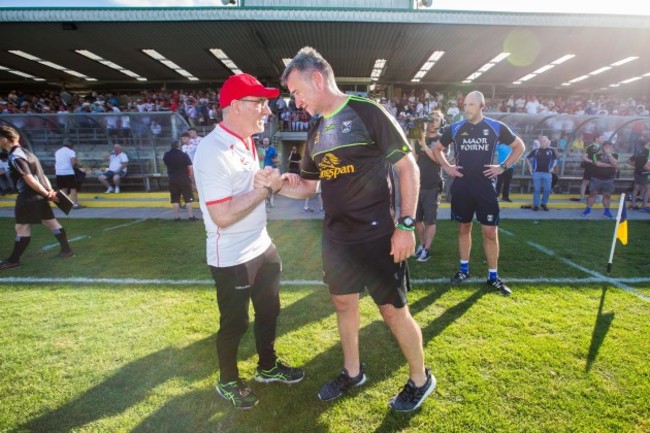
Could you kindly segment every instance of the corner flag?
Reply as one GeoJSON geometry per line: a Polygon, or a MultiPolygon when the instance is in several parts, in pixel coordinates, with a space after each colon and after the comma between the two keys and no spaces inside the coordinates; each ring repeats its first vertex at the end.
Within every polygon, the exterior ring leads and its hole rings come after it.
{"type": "Polygon", "coordinates": [[[616,236],[620,241],[624,245],[626,245],[628,241],[628,232],[627,215],[626,210],[625,203],[623,203],[622,212],[619,213],[620,217],[618,221],[618,227],[616,232],[616,236]]]}
{"type": "Polygon", "coordinates": [[[607,268],[607,273],[611,272],[613,257],[616,244],[616,239],[619,239],[623,245],[626,245],[628,240],[628,226],[626,209],[625,202],[625,194],[621,194],[616,221],[616,225],[614,230],[614,234],[607,268]]]}

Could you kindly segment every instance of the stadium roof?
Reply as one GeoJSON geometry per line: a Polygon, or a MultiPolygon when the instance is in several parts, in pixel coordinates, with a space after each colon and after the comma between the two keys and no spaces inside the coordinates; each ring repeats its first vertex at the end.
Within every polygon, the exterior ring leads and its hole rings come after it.
{"type": "Polygon", "coordinates": [[[419,85],[430,88],[455,87],[503,93],[560,93],[573,94],[610,93],[647,98],[650,93],[650,16],[621,16],[438,11],[431,9],[380,9],[332,7],[302,8],[229,6],[205,8],[70,8],[60,9],[0,8],[0,88],[64,84],[72,88],[109,87],[122,88],[157,87],[162,83],[179,85],[220,83],[234,73],[209,50],[220,48],[239,69],[275,85],[284,66],[282,58],[290,58],[303,46],[310,45],[319,50],[331,63],[340,82],[370,84],[373,67],[378,59],[385,59],[385,67],[377,80],[378,84],[419,85]],[[418,83],[411,81],[436,50],[444,53],[418,83]],[[163,64],[141,50],[151,49],[172,63],[163,64]],[[511,54],[492,66],[491,61],[503,51],[511,54]],[[75,52],[86,49],[88,56],[100,56],[104,64],[75,52]],[[482,68],[483,72],[468,85],[462,82],[482,68]],[[19,76],[15,72],[43,79],[38,82],[19,76]],[[553,64],[568,55],[575,56],[559,64],[553,64]],[[512,84],[526,77],[522,84],[512,84]]]}

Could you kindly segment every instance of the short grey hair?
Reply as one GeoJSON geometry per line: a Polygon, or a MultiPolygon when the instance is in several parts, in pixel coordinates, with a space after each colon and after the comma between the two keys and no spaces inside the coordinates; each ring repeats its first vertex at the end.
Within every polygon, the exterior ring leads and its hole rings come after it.
{"type": "Polygon", "coordinates": [[[280,78],[282,85],[286,86],[287,79],[291,72],[295,70],[299,71],[300,73],[312,71],[318,71],[323,74],[327,81],[331,83],[335,83],[334,74],[332,67],[324,57],[316,50],[310,46],[306,46],[301,49],[288,64],[285,69],[280,78]]]}

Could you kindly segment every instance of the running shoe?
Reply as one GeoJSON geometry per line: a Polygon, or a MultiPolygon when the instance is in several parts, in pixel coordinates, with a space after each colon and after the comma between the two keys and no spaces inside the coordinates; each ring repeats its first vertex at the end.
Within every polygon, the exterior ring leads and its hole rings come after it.
{"type": "Polygon", "coordinates": [[[257,397],[247,385],[240,379],[225,383],[218,382],[216,386],[216,392],[222,397],[231,403],[235,408],[245,410],[254,407],[258,401],[257,397]]]}
{"type": "Polygon", "coordinates": [[[507,296],[511,295],[513,293],[512,292],[505,284],[500,278],[497,278],[493,280],[487,280],[487,284],[497,289],[501,292],[502,295],[507,296]]]}
{"type": "Polygon", "coordinates": [[[262,370],[258,367],[254,374],[255,381],[263,383],[280,382],[288,384],[291,384],[299,382],[304,378],[304,371],[300,369],[290,367],[277,360],[273,368],[266,370],[262,370]]]}
{"type": "Polygon", "coordinates": [[[335,399],[339,397],[353,387],[358,387],[365,383],[367,379],[364,371],[366,365],[362,363],[360,367],[360,373],[355,377],[350,377],[348,373],[347,369],[343,368],[339,376],[330,382],[327,383],[322,386],[318,394],[319,399],[323,401],[327,401],[335,399]]]}
{"type": "Polygon", "coordinates": [[[450,280],[451,282],[456,284],[460,283],[469,278],[469,273],[463,273],[462,271],[458,271],[450,280]]]}
{"type": "Polygon", "coordinates": [[[430,254],[429,250],[425,249],[423,249],[421,253],[417,259],[418,262],[424,262],[430,259],[430,254]]]}
{"type": "Polygon", "coordinates": [[[424,249],[424,246],[422,245],[420,245],[416,250],[412,257],[415,258],[419,258],[419,257],[424,249]]]}
{"type": "Polygon", "coordinates": [[[603,218],[613,219],[614,218],[609,209],[605,209],[603,214],[603,218]]]}
{"type": "Polygon", "coordinates": [[[0,262],[0,270],[6,270],[20,267],[21,266],[21,262],[12,262],[5,260],[0,262]]]}
{"type": "Polygon", "coordinates": [[[425,384],[420,387],[416,387],[413,381],[410,378],[407,383],[401,391],[389,401],[389,406],[394,410],[401,412],[409,412],[418,408],[436,387],[436,378],[430,373],[430,369],[426,367],[425,371],[427,379],[425,384]]]}
{"type": "Polygon", "coordinates": [[[588,217],[591,213],[591,208],[586,208],[581,214],[582,217],[588,217]]]}

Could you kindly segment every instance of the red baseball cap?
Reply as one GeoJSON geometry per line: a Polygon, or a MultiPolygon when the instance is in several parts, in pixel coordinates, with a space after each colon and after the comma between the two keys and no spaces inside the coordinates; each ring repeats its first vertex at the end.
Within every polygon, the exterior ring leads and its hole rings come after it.
{"type": "Polygon", "coordinates": [[[244,73],[231,76],[224,82],[219,94],[219,103],[222,108],[228,107],[232,101],[244,98],[250,96],[257,97],[261,97],[269,99],[279,96],[279,89],[276,88],[264,87],[254,76],[244,73]]]}

